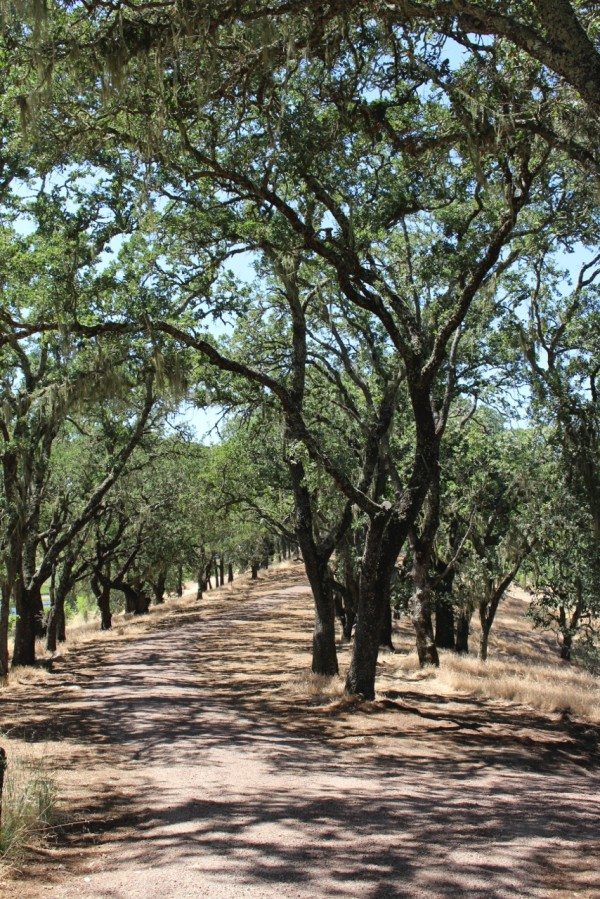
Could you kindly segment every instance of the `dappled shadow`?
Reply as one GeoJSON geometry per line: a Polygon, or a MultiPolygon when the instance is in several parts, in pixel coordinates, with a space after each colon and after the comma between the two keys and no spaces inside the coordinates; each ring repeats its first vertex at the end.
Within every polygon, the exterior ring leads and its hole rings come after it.
{"type": "MultiPolygon", "coordinates": [[[[76,869],[83,849],[102,850],[100,871],[90,868],[86,882],[75,876],[71,895],[112,896],[207,895],[306,895],[390,897],[419,895],[509,897],[545,894],[548,874],[545,861],[549,848],[578,864],[587,888],[596,875],[598,729],[562,716],[537,714],[506,703],[419,693],[410,688],[388,691],[374,703],[355,705],[342,699],[317,705],[300,691],[290,696],[291,676],[302,677],[309,659],[311,598],[297,569],[276,580],[249,586],[241,602],[232,593],[211,609],[178,611],[171,622],[164,618],[137,640],[84,648],[57,673],[52,690],[33,687],[27,703],[8,709],[15,734],[33,740],[61,739],[71,750],[72,764],[81,766],[83,753],[90,774],[75,816],[55,832],[62,859],[76,869]],[[124,881],[128,871],[146,871],[153,888],[128,884],[124,881]]],[[[50,874],[59,882],[62,874],[50,866],[50,874]]]]}

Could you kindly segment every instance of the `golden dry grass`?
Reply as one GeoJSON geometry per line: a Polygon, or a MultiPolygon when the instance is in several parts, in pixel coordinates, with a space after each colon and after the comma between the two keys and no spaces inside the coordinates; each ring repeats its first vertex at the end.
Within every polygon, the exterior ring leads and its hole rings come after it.
{"type": "Polygon", "coordinates": [[[570,665],[563,665],[558,661],[552,665],[534,661],[524,662],[490,659],[484,663],[476,658],[456,656],[446,652],[442,658],[441,666],[433,682],[445,684],[453,690],[493,698],[498,698],[520,703],[540,711],[549,712],[566,711],[595,723],[600,723],[600,682],[597,678],[570,665]]]}
{"type": "Polygon", "coordinates": [[[7,749],[7,766],[2,797],[2,815],[0,829],[0,874],[3,867],[18,866],[22,859],[43,836],[54,815],[56,792],[55,784],[46,769],[43,758],[43,753],[23,744],[16,746],[2,737],[2,743],[7,749]]]}
{"type": "Polygon", "coordinates": [[[406,621],[402,622],[395,639],[399,653],[381,655],[381,676],[378,684],[380,691],[392,686],[401,689],[403,680],[420,692],[441,695],[464,694],[514,702],[541,712],[567,712],[594,723],[600,723],[600,678],[589,673],[576,664],[561,662],[557,642],[552,635],[534,629],[526,614],[530,600],[529,594],[515,587],[500,605],[492,631],[488,662],[482,662],[477,657],[480,629],[475,615],[472,622],[470,641],[471,655],[461,657],[447,651],[440,652],[440,669],[419,669],[417,656],[413,649],[414,637],[406,621]]]}

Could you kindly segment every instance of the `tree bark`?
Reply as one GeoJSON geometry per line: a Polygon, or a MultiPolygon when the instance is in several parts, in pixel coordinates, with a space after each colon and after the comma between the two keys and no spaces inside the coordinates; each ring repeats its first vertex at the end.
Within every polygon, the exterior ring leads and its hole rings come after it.
{"type": "Polygon", "coordinates": [[[11,590],[7,581],[2,581],[0,592],[0,680],[4,679],[8,676],[9,668],[8,635],[9,628],[10,606],[11,590]]]}
{"type": "Polygon", "coordinates": [[[257,563],[253,562],[251,566],[251,579],[255,581],[258,577],[258,572],[260,565],[261,564],[257,563]]]}
{"type": "Polygon", "coordinates": [[[388,596],[387,608],[384,608],[383,613],[381,634],[380,639],[380,647],[389,649],[393,651],[394,647],[392,638],[393,634],[393,625],[392,610],[389,598],[388,596]]]}
{"type": "Polygon", "coordinates": [[[491,627],[491,621],[489,625],[482,623],[482,630],[480,639],[479,652],[479,657],[481,661],[486,661],[488,656],[489,642],[489,638],[491,627]]]}
{"type": "Polygon", "coordinates": [[[454,610],[448,599],[445,597],[436,599],[435,613],[436,617],[435,644],[438,648],[451,649],[455,649],[454,616],[454,610]]]}
{"type": "Polygon", "coordinates": [[[37,624],[39,613],[39,591],[36,591],[38,595],[34,596],[24,586],[20,577],[14,585],[15,606],[17,618],[15,628],[15,635],[12,667],[21,666],[35,666],[35,645],[37,624]]]}
{"type": "Polygon", "coordinates": [[[156,581],[152,583],[152,587],[154,595],[154,603],[158,605],[164,603],[164,599],[166,580],[167,574],[166,570],[159,570],[156,581]]]}
{"type": "Polygon", "coordinates": [[[381,512],[371,519],[367,533],[361,571],[354,649],[346,680],[346,688],[349,693],[371,701],[375,696],[376,669],[385,604],[389,601],[389,586],[393,569],[401,546],[406,536],[406,532],[398,518],[381,512]]]}
{"type": "Polygon", "coordinates": [[[51,604],[46,627],[46,649],[50,652],[56,651],[58,641],[65,638],[65,615],[64,606],[66,598],[75,583],[72,575],[74,560],[73,556],[68,555],[60,567],[58,575],[54,572],[51,583],[51,604]]]}
{"type": "Polygon", "coordinates": [[[178,566],[177,573],[177,585],[176,592],[178,597],[181,597],[183,594],[183,570],[182,566],[178,566]]]}
{"type": "Polygon", "coordinates": [[[461,607],[458,612],[456,619],[456,638],[454,650],[459,654],[468,654],[469,650],[469,637],[471,614],[470,610],[461,607]]]}
{"type": "Polygon", "coordinates": [[[421,668],[427,665],[439,666],[439,658],[434,638],[431,611],[433,593],[428,572],[428,553],[425,559],[420,557],[420,553],[416,552],[415,555],[412,575],[414,588],[409,604],[412,621],[416,636],[416,648],[421,668]]]}
{"type": "Polygon", "coordinates": [[[523,560],[521,557],[512,570],[505,575],[496,585],[490,580],[485,586],[485,596],[479,605],[479,613],[482,632],[480,643],[479,658],[484,661],[487,660],[489,639],[491,629],[500,602],[506,591],[516,576],[523,560]]]}
{"type": "Polygon", "coordinates": [[[228,563],[228,572],[227,581],[228,583],[232,583],[234,579],[234,576],[233,567],[232,563],[228,563]]]}
{"type": "Polygon", "coordinates": [[[98,608],[100,612],[101,620],[101,630],[103,631],[112,629],[112,614],[110,604],[110,584],[106,581],[102,581],[94,574],[91,579],[91,586],[96,598],[98,608]]]}
{"type": "Polygon", "coordinates": [[[573,639],[571,634],[567,632],[562,634],[562,643],[560,651],[560,658],[565,661],[571,661],[572,653],[572,647],[573,639]]]}

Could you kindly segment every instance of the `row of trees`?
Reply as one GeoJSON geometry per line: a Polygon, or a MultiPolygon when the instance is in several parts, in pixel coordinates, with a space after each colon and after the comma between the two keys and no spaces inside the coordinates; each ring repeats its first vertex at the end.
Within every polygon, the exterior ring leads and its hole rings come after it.
{"type": "Polygon", "coordinates": [[[16,660],[29,663],[41,585],[78,545],[135,455],[159,407],[189,392],[253,421],[262,457],[221,477],[230,507],[244,508],[271,530],[299,543],[315,601],[313,671],[336,674],[335,614],[341,603],[348,637],[356,621],[347,689],[372,698],[379,645],[388,638],[392,585],[400,558],[410,575],[410,607],[421,663],[439,663],[431,613],[437,595],[439,641],[464,647],[471,612],[477,607],[482,625],[482,657],[501,596],[525,564],[535,572],[541,622],[556,618],[567,657],[574,630],[597,613],[600,478],[598,472],[598,266],[596,22],[583,4],[537,2],[486,11],[471,3],[323,4],[319,3],[178,5],[122,3],[34,5],[31,18],[7,15],[3,24],[5,295],[1,341],[7,367],[7,395],[17,397],[5,435],[5,594],[14,593],[19,619],[16,660]],[[121,433],[84,502],[41,525],[39,493],[54,443],[78,405],[95,425],[94,401],[121,406],[121,433]],[[27,472],[27,497],[15,493],[18,466],[27,472]],[[52,405],[50,431],[41,421],[52,405]]]}

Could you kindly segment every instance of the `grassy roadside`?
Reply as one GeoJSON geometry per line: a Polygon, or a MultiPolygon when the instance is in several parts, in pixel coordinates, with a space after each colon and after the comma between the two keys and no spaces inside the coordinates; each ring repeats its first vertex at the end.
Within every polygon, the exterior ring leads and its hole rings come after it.
{"type": "Polygon", "coordinates": [[[42,841],[47,830],[54,820],[57,791],[53,780],[46,769],[43,759],[32,751],[22,747],[16,748],[0,733],[0,745],[7,747],[7,759],[2,796],[0,832],[0,871],[2,866],[19,867],[32,849],[42,841]]]}

